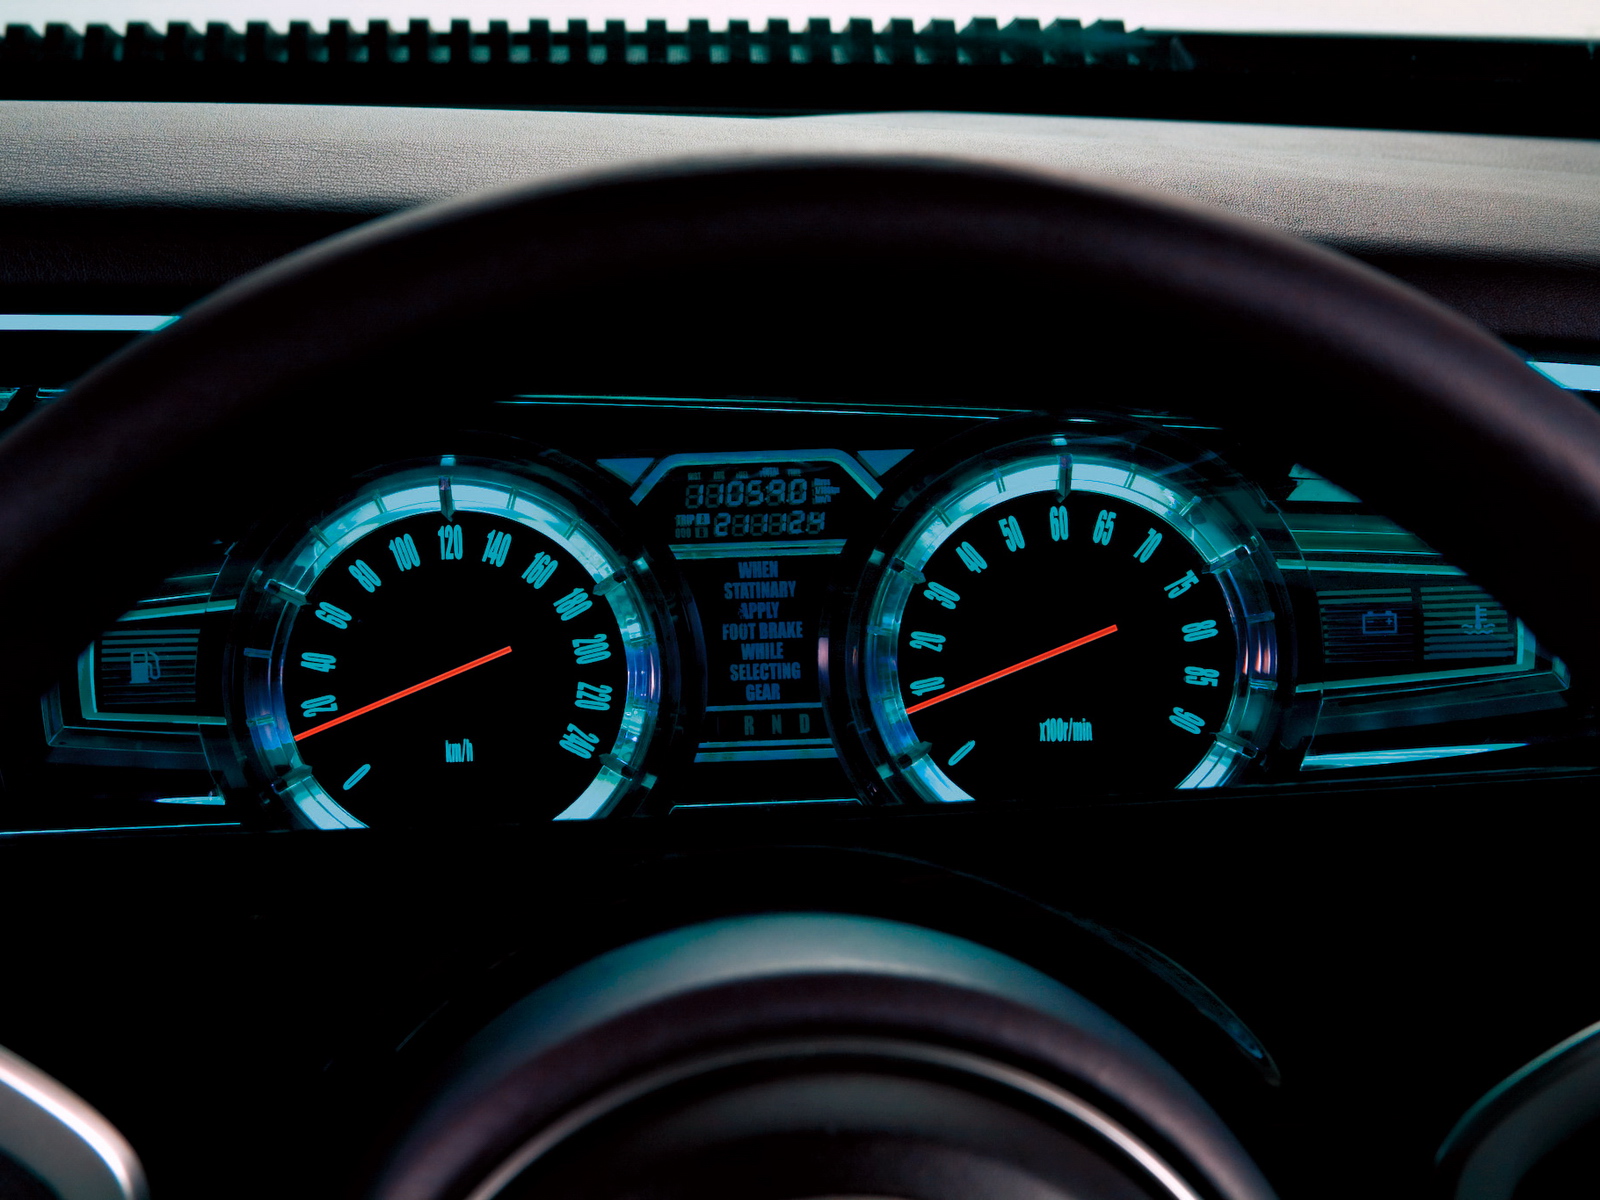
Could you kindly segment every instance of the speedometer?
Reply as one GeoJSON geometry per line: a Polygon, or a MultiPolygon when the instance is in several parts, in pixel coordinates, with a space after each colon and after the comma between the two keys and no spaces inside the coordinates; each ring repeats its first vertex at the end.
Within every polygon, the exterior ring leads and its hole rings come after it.
{"type": "Polygon", "coordinates": [[[557,478],[448,457],[383,474],[263,558],[247,591],[235,656],[240,722],[267,786],[300,822],[320,827],[580,818],[604,815],[651,780],[645,765],[664,698],[663,607],[648,561],[624,549],[596,506],[557,478]]]}
{"type": "Polygon", "coordinates": [[[961,463],[918,492],[869,558],[851,615],[844,622],[846,719],[857,732],[861,783],[930,802],[1055,797],[1220,784],[1258,754],[1270,732],[1278,670],[1272,584],[1254,531],[1194,472],[1126,435],[1076,431],[1015,442],[961,463]]]}

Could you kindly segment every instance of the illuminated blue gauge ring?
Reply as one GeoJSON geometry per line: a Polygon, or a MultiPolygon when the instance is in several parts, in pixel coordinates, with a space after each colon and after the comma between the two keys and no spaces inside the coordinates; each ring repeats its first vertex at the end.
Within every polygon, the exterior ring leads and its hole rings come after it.
{"type": "Polygon", "coordinates": [[[648,558],[620,551],[598,510],[564,490],[508,468],[448,458],[383,475],[262,557],[244,591],[232,662],[239,684],[232,726],[258,768],[261,785],[283,803],[293,823],[321,829],[597,818],[629,803],[655,782],[646,765],[670,682],[663,665],[665,612],[648,558]]]}
{"type": "Polygon", "coordinates": [[[861,785],[906,800],[941,803],[975,800],[1086,799],[1101,794],[1218,786],[1232,780],[1262,751],[1277,719],[1280,663],[1273,598],[1284,592],[1260,537],[1190,469],[1141,447],[1102,437],[1072,446],[1059,437],[1030,440],[960,466],[917,498],[869,562],[849,633],[852,719],[867,758],[861,785]]]}

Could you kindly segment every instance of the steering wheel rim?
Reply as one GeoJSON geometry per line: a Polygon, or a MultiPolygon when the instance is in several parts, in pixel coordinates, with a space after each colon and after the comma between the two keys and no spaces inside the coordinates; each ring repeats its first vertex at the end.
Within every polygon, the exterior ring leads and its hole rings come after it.
{"type": "MultiPolygon", "coordinates": [[[[1273,1188],[1203,1096],[1129,1028],[1066,985],[988,947],[929,928],[862,916],[794,910],[692,923],[609,950],[524,995],[476,1034],[445,1066],[384,1157],[366,1200],[492,1200],[503,1195],[566,1195],[549,1181],[519,1188],[518,1179],[610,1114],[681,1082],[701,1092],[716,1068],[788,1059],[791,1068],[842,1049],[924,1062],[953,1055],[988,1062],[986,1088],[1018,1068],[1057,1092],[1056,1098],[1111,1133],[1122,1151],[1101,1147],[1106,1162],[1132,1149],[1151,1190],[1136,1193],[1173,1200],[1276,1200],[1273,1188]]],[[[1023,1188],[958,1172],[950,1180],[920,1140],[918,1153],[895,1153],[913,1165],[902,1190],[876,1171],[819,1190],[818,1195],[940,1196],[953,1181],[955,1194],[996,1196],[1127,1195],[1122,1189],[1101,1190],[1082,1180],[1060,1191],[1036,1181],[1023,1188]]],[[[749,1196],[775,1194],[754,1186],[683,1185],[685,1131],[638,1147],[626,1173],[651,1180],[651,1195],[749,1196]]],[[[843,1139],[850,1123],[842,1112],[826,1122],[831,1148],[812,1151],[854,1175],[843,1139]]],[[[717,1157],[781,1157],[778,1147],[728,1143],[714,1151],[717,1157]]],[[[582,1195],[637,1195],[627,1183],[615,1194],[603,1182],[582,1195]]],[[[580,1160],[580,1177],[604,1173],[608,1165],[580,1160]]],[[[808,1195],[791,1176],[775,1195],[808,1195]]],[[[600,1140],[600,1158],[612,1159],[613,1132],[600,1140]]],[[[897,1129],[897,1139],[913,1134],[915,1122],[897,1129]]]]}
{"type": "MultiPolygon", "coordinates": [[[[1485,331],[1414,290],[1342,256],[1235,218],[1131,188],[970,163],[834,159],[684,163],[485,193],[385,218],[297,253],[221,289],[166,330],[116,355],[0,443],[0,654],[16,687],[37,690],[164,565],[148,550],[244,518],[272,478],[304,468],[284,427],[316,404],[340,419],[331,443],[350,449],[360,420],[421,416],[420,401],[348,386],[336,394],[316,382],[385,355],[412,355],[442,328],[507,330],[494,314],[512,309],[539,322],[547,344],[604,353],[605,339],[564,303],[573,294],[651,295],[661,309],[682,307],[701,326],[749,335],[749,297],[718,292],[771,266],[833,274],[839,304],[868,293],[884,321],[903,335],[934,311],[995,336],[997,303],[1010,322],[1044,320],[1058,297],[1132,297],[1149,312],[1196,320],[1254,350],[1305,366],[1311,400],[1256,385],[1213,405],[1224,420],[1307,435],[1304,460],[1412,528],[1473,574],[1570,661],[1600,668],[1600,630],[1589,619],[1587,597],[1600,589],[1600,560],[1571,553],[1600,531],[1600,414],[1540,377],[1485,331]],[[973,282],[1024,279],[1026,297],[973,293],[973,282]],[[930,306],[928,264],[953,264],[938,310],[930,306]],[[1517,505],[1474,504],[1490,480],[1517,505]],[[1542,564],[1539,579],[1517,568],[1525,555],[1542,564]]],[[[769,274],[777,318],[811,323],[785,332],[791,342],[829,330],[829,311],[807,313],[780,276],[769,274]]],[[[1001,385],[1050,396],[1055,364],[1045,355],[1013,357],[1001,385]]],[[[929,388],[941,372],[912,362],[864,369],[861,387],[929,388]]],[[[716,351],[749,369],[762,350],[730,337],[716,351]]],[[[942,373],[980,387],[983,375],[959,361],[942,373]]],[[[432,356],[429,379],[445,377],[449,355],[432,356]]]]}

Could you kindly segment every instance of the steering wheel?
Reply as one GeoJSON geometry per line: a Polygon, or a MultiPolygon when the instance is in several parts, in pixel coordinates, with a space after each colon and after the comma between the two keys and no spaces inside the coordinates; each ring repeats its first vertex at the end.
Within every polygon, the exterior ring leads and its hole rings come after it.
{"type": "MultiPolygon", "coordinates": [[[[317,487],[363,466],[389,433],[443,420],[462,395],[536,378],[542,391],[584,394],[1013,397],[1020,407],[1092,407],[1134,398],[1181,408],[1295,448],[1296,456],[1414,530],[1467,570],[1579,669],[1600,672],[1600,628],[1590,611],[1600,587],[1600,557],[1583,552],[1600,536],[1600,414],[1537,376],[1492,336],[1417,292],[1339,255],[1210,210],[1129,188],[968,163],[832,159],[683,164],[486,193],[389,217],[304,250],[219,290],[169,328],[122,351],[0,443],[0,654],[11,688],[33,695],[167,566],[182,545],[244,523],[268,492],[317,487]]],[[[1264,1194],[1249,1171],[1206,1186],[1230,1197],[1264,1194]]],[[[457,1182],[391,1194],[456,1196],[457,1182]]],[[[1226,1137],[1196,1116],[1202,1139],[1226,1137]]]]}
{"type": "Polygon", "coordinates": [[[1600,525],[1600,416],[1532,371],[1484,331],[1406,286],[1333,253],[1197,206],[1125,188],[973,164],[831,159],[728,165],[689,164],[485,193],[388,217],[300,252],[219,290],[171,328],[113,357],[0,444],[0,660],[17,690],[39,687],[164,566],[163,551],[248,517],[264,494],[357,464],[384,431],[433,420],[467,389],[515,377],[584,394],[627,388],[658,394],[1006,395],[1040,407],[1152,394],[1277,441],[1424,537],[1476,577],[1572,663],[1600,668],[1600,631],[1589,610],[1600,589],[1600,558],[1580,552],[1600,525]]]}

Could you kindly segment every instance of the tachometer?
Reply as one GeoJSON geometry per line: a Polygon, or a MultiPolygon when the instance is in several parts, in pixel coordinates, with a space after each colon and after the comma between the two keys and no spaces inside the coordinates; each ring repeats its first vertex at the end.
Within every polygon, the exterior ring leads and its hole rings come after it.
{"type": "Polygon", "coordinates": [[[965,461],[918,493],[872,555],[844,630],[846,687],[829,689],[845,700],[856,732],[859,782],[928,801],[1042,798],[1219,784],[1257,753],[1272,721],[1278,668],[1272,596],[1254,532],[1188,469],[1130,438],[1087,431],[1030,438],[965,461]]]}
{"type": "Polygon", "coordinates": [[[262,560],[245,593],[235,658],[240,722],[266,782],[300,821],[319,827],[592,817],[608,812],[649,778],[643,766],[663,697],[662,608],[646,559],[622,550],[598,509],[556,480],[483,463],[447,458],[384,474],[262,560]]]}

